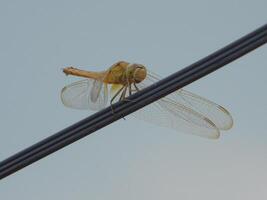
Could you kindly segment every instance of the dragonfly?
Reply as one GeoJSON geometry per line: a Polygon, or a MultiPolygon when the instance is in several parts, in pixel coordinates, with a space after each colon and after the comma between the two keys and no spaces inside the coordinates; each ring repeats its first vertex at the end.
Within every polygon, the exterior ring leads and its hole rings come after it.
{"type": "MultiPolygon", "coordinates": [[[[83,109],[97,111],[106,107],[109,101],[110,105],[117,101],[126,101],[128,96],[143,89],[160,80],[162,78],[155,73],[148,70],[143,64],[131,63],[124,61],[118,61],[106,70],[98,72],[83,70],[73,67],[67,67],[62,70],[67,75],[71,75],[86,78],[78,81],[64,87],[61,91],[61,102],[67,107],[78,109],[83,109]]],[[[131,114],[138,119],[164,127],[171,128],[175,130],[211,139],[218,139],[221,131],[229,130],[233,125],[233,119],[230,113],[223,107],[198,95],[183,89],[180,89],[131,114]]]]}

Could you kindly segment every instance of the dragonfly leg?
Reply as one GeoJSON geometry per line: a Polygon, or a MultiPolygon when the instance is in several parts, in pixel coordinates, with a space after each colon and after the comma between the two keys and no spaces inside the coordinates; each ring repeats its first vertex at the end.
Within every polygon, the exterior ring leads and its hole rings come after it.
{"type": "MultiPolygon", "coordinates": [[[[128,86],[129,92],[129,96],[133,94],[132,93],[133,90],[130,83],[128,86]]],[[[136,101],[134,101],[126,98],[122,99],[125,101],[134,102],[136,101]]]]}
{"type": "MultiPolygon", "coordinates": [[[[128,85],[127,85],[123,87],[125,88],[124,89],[120,97],[120,100],[118,101],[124,101],[125,100],[125,96],[127,91],[128,85]]],[[[124,116],[123,119],[125,120],[124,116]]]]}
{"type": "Polygon", "coordinates": [[[120,100],[119,101],[125,100],[126,91],[127,91],[128,86],[127,84],[124,88],[124,89],[120,97],[120,100]]]}
{"type": "Polygon", "coordinates": [[[121,92],[124,88],[123,86],[122,88],[120,88],[112,98],[110,101],[111,111],[112,109],[113,114],[115,114],[112,104],[115,99],[121,92]]]}
{"type": "Polygon", "coordinates": [[[136,90],[136,91],[140,91],[140,90],[135,83],[135,81],[133,84],[136,90]]]}
{"type": "Polygon", "coordinates": [[[129,86],[129,95],[132,95],[132,88],[130,83],[129,86]]]}

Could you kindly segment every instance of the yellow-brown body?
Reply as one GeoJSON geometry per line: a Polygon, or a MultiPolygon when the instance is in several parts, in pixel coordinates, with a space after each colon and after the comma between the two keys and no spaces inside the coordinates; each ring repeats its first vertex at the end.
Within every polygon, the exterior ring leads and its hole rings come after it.
{"type": "Polygon", "coordinates": [[[145,79],[146,77],[146,69],[143,65],[137,64],[131,64],[127,62],[123,61],[119,61],[111,66],[108,70],[101,72],[95,72],[82,70],[72,67],[67,67],[63,69],[63,72],[67,75],[72,75],[90,78],[103,81],[105,83],[110,84],[114,84],[129,85],[133,83],[138,83],[145,79]]]}

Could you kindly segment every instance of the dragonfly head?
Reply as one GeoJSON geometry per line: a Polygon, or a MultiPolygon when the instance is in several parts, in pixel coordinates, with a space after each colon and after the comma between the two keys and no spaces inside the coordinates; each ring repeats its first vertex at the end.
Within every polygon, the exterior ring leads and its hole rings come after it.
{"type": "Polygon", "coordinates": [[[131,64],[128,66],[127,75],[129,81],[130,79],[130,81],[135,83],[139,83],[145,79],[146,77],[147,71],[145,67],[146,66],[144,66],[140,64],[137,64],[133,63],[135,64],[131,64]]]}

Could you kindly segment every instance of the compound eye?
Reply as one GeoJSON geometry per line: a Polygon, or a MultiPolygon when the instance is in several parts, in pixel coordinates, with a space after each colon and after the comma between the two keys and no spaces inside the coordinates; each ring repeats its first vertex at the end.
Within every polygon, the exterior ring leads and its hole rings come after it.
{"type": "Polygon", "coordinates": [[[134,74],[134,78],[137,84],[138,83],[142,81],[146,78],[146,69],[143,67],[137,67],[134,74]]]}

